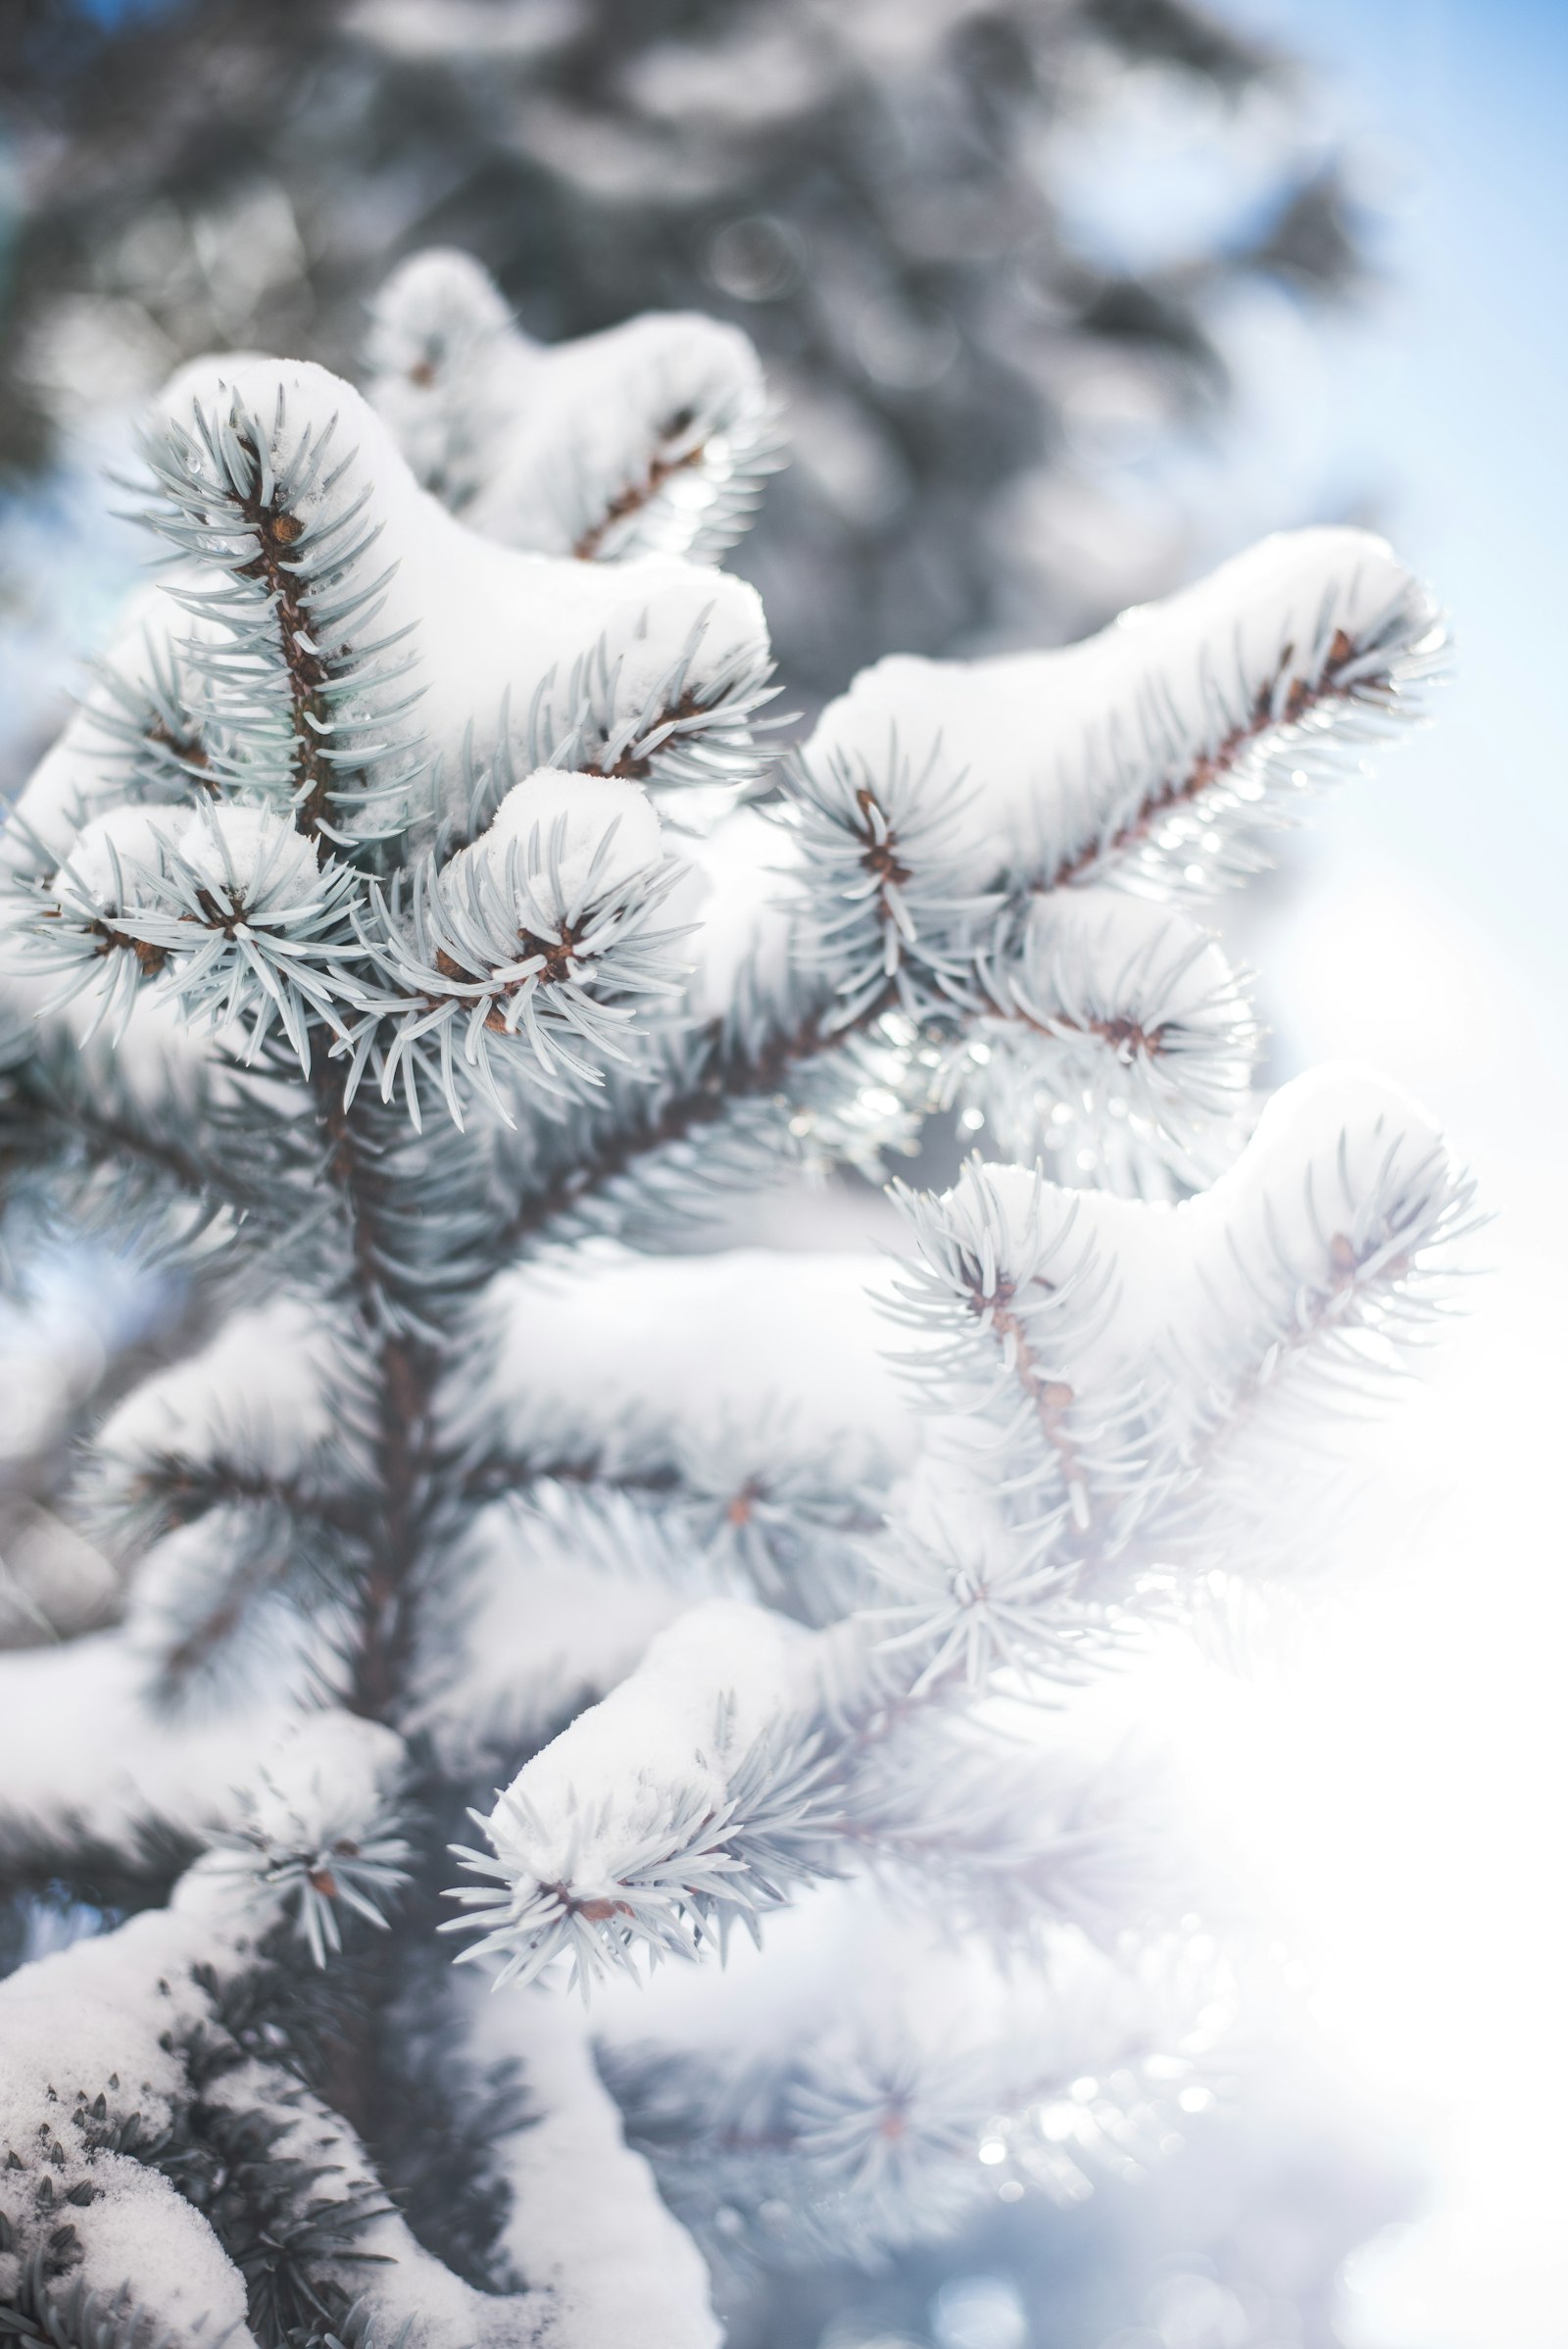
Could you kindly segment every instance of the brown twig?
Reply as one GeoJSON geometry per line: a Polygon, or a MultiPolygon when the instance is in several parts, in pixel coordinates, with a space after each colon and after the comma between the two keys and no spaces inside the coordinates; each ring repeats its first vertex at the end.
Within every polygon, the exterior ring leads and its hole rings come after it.
{"type": "Polygon", "coordinates": [[[1290,688],[1282,710],[1274,708],[1275,688],[1295,654],[1295,645],[1284,647],[1275,678],[1260,687],[1248,717],[1230,731],[1213,751],[1202,756],[1180,777],[1168,777],[1153,787],[1131,817],[1107,840],[1098,840],[1062,858],[1052,874],[1035,886],[1037,895],[1082,883],[1105,858],[1125,854],[1146,840],[1157,821],[1178,807],[1193,804],[1234,769],[1249,748],[1274,728],[1297,723],[1324,704],[1351,701],[1363,680],[1348,684],[1340,681],[1341,672],[1358,656],[1358,649],[1342,627],[1334,632],[1322,668],[1314,678],[1297,678],[1290,688]]]}

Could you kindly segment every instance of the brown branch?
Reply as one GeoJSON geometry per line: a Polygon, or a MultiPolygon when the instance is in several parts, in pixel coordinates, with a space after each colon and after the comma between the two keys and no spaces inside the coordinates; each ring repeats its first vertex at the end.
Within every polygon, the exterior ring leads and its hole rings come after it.
{"type": "Polygon", "coordinates": [[[434,1367],[425,1349],[390,1337],[382,1342],[377,1366],[373,1457],[379,1505],[370,1565],[361,1595],[359,1636],[348,1701],[352,1709],[371,1719],[385,1720],[396,1714],[414,1653],[416,1575],[422,1550],[425,1520],[421,1491],[431,1456],[429,1406],[434,1367]]]}
{"type": "MultiPolygon", "coordinates": [[[[170,1142],[158,1140],[98,1107],[28,1081],[29,1071],[23,1071],[19,1088],[32,1108],[77,1136],[95,1161],[107,1163],[128,1159],[138,1161],[171,1179],[181,1192],[202,1200],[220,1188],[210,1168],[170,1142]]],[[[243,1204],[241,1193],[222,1194],[243,1204]]]]}
{"type": "Polygon", "coordinates": [[[585,1489],[598,1488],[662,1497],[678,1493],[684,1489],[678,1470],[670,1463],[610,1470],[598,1452],[549,1454],[534,1458],[514,1458],[496,1455],[474,1462],[462,1474],[461,1496],[473,1506],[484,1506],[527,1492],[534,1486],[547,1483],[564,1484],[585,1489]]]}
{"type": "MultiPolygon", "coordinates": [[[[325,656],[308,651],[300,638],[309,638],[309,613],[300,597],[297,578],[284,560],[287,552],[302,536],[305,525],[298,516],[282,507],[276,496],[265,502],[254,488],[236,501],[259,545],[256,559],[240,568],[239,575],[263,582],[275,606],[290,691],[296,785],[304,793],[295,809],[296,829],[309,837],[317,837],[333,788],[330,766],[320,753],[321,732],[330,725],[331,710],[325,691],[331,676],[325,656]]],[[[327,843],[318,844],[324,856],[327,843]]]]}
{"type": "Polygon", "coordinates": [[[313,1519],[340,1533],[361,1530],[363,1513],[341,1498],[314,1492],[291,1476],[275,1476],[223,1456],[191,1463],[168,1454],[151,1461],[132,1481],[132,1498],[158,1508],[164,1532],[194,1524],[213,1509],[230,1505],[277,1508],[293,1518],[313,1519]]]}
{"type": "Polygon", "coordinates": [[[755,1058],[738,1065],[725,1059],[721,1023],[713,1022],[703,1032],[704,1062],[696,1082],[685,1092],[672,1094],[644,1122],[607,1137],[594,1151],[522,1205],[501,1229],[501,1245],[518,1245],[626,1173],[636,1161],[720,1122],[735,1101],[759,1099],[777,1092],[790,1068],[836,1040],[822,1035],[817,1014],[795,1030],[780,1030],[755,1058]]]}
{"type": "Polygon", "coordinates": [[[910,869],[904,864],[898,855],[896,837],[883,809],[868,787],[862,785],[856,793],[857,804],[864,820],[860,835],[863,845],[860,860],[864,868],[877,879],[884,894],[888,887],[906,887],[913,876],[910,869]],[[886,831],[880,838],[873,817],[883,816],[886,831]]]}
{"type": "MultiPolygon", "coordinates": [[[[611,500],[601,519],[581,534],[572,549],[578,560],[592,560],[614,525],[649,506],[669,478],[701,466],[707,460],[708,442],[700,441],[684,454],[673,458],[655,453],[642,479],[626,486],[611,500]]],[[[693,422],[689,413],[673,416],[663,430],[666,441],[677,438],[693,422]]]]}
{"type": "MultiPolygon", "coordinates": [[[[734,1102],[779,1093],[790,1071],[812,1056],[867,1032],[899,1000],[892,979],[852,1020],[830,1031],[825,1026],[827,1004],[818,1006],[794,1028],[778,1028],[756,1055],[744,1060],[726,1052],[722,1021],[710,1021],[701,1035],[699,1079],[686,1093],[669,1096],[647,1123],[610,1138],[598,1150],[526,1203],[502,1229],[501,1243],[519,1244],[624,1174],[637,1159],[718,1123],[734,1102]]],[[[870,821],[873,797],[862,787],[857,798],[866,820],[861,861],[884,885],[905,886],[911,875],[899,859],[891,828],[880,842],[870,821]]]]}
{"type": "MultiPolygon", "coordinates": [[[[591,776],[646,782],[653,769],[654,754],[638,756],[629,747],[612,765],[607,767],[586,762],[580,771],[591,776]]],[[[673,708],[662,710],[658,717],[645,731],[644,738],[662,728],[687,720],[713,706],[704,700],[695,688],[687,687],[673,708]]]]}
{"type": "MultiPolygon", "coordinates": [[[[91,931],[101,942],[94,951],[97,958],[106,959],[114,952],[128,951],[136,960],[142,978],[154,978],[164,970],[169,960],[168,950],[160,945],[133,937],[118,929],[107,920],[99,919],[89,925],[91,931]]],[[[53,916],[51,909],[46,918],[53,916]]]]}
{"type": "Polygon", "coordinates": [[[1274,678],[1260,687],[1248,717],[1229,732],[1215,750],[1200,757],[1184,774],[1156,783],[1132,816],[1107,840],[1096,841],[1063,858],[1050,877],[1035,885],[1039,894],[1083,882],[1105,858],[1123,854],[1144,842],[1157,822],[1175,807],[1196,804],[1209,788],[1226,778],[1249,749],[1273,729],[1297,723],[1322,706],[1354,701],[1366,680],[1342,681],[1342,672],[1359,657],[1358,649],[1343,628],[1335,630],[1323,666],[1315,678],[1298,678],[1291,684],[1283,710],[1275,711],[1274,696],[1279,677],[1285,674],[1295,651],[1294,643],[1284,647],[1274,678]]]}
{"type": "MultiPolygon", "coordinates": [[[[520,928],[516,934],[522,959],[540,958],[541,968],[522,977],[492,984],[457,961],[445,949],[438,949],[433,958],[436,969],[465,988],[480,988],[494,998],[483,1024],[486,1030],[505,1035],[514,1034],[501,1006],[522,995],[530,984],[542,988],[563,984],[570,975],[573,957],[588,923],[564,923],[558,939],[544,939],[520,928]]],[[[434,1010],[441,1003],[469,1001],[466,997],[425,990],[408,993],[404,999],[409,1005],[434,1010]]]]}
{"type": "Polygon", "coordinates": [[[1068,1018],[1062,1014],[1045,1020],[1018,1003],[996,1003],[988,1015],[1018,1024],[1051,1041],[1093,1037],[1106,1044],[1122,1058],[1139,1054],[1159,1058],[1164,1052],[1166,1029],[1175,1022],[1162,1022],[1148,1030],[1130,1016],[1068,1018]]]}
{"type": "MultiPolygon", "coordinates": [[[[1016,1291],[1011,1283],[1003,1282],[992,1299],[983,1298],[976,1290],[969,1295],[969,1310],[979,1320],[989,1315],[992,1328],[1004,1348],[1010,1338],[1014,1347],[1014,1375],[1033,1408],[1042,1435],[1060,1462],[1069,1497],[1080,1495],[1085,1531],[1092,1517],[1088,1489],[1076,1448],[1064,1426],[1065,1416],[1076,1398],[1074,1387],[1062,1380],[1049,1377],[1043,1371],[1021,1315],[1012,1309],[1016,1291]]],[[[1049,1290],[1050,1282],[1037,1284],[1049,1290]]]]}
{"type": "Polygon", "coordinates": [[[144,737],[149,746],[170,752],[182,770],[192,775],[211,796],[219,797],[220,785],[212,773],[210,758],[198,735],[193,732],[187,735],[175,734],[161,716],[147,729],[144,737]]]}
{"type": "Polygon", "coordinates": [[[287,1566],[287,1554],[273,1550],[256,1556],[226,1588],[220,1603],[199,1620],[163,1660],[159,1677],[167,1687],[175,1688],[205,1665],[236,1629],[253,1599],[280,1579],[287,1566]]]}
{"type": "MultiPolygon", "coordinates": [[[[1301,1317],[1301,1293],[1297,1291],[1290,1329],[1269,1349],[1270,1367],[1266,1378],[1256,1366],[1238,1383],[1225,1416],[1194,1446],[1193,1477],[1246,1428],[1271,1393],[1278,1392],[1280,1368],[1303,1355],[1328,1328],[1356,1326],[1353,1315],[1360,1297],[1362,1259],[1348,1233],[1335,1232],[1329,1243],[1329,1278],[1326,1287],[1308,1292],[1311,1301],[1305,1319],[1301,1317]]],[[[1384,1267],[1392,1283],[1399,1281],[1409,1269],[1409,1258],[1401,1252],[1384,1267]]],[[[1184,1495],[1191,1488],[1191,1479],[1182,1489],[1184,1495]]]]}
{"type": "Polygon", "coordinates": [[[348,1218],[353,1288],[373,1354],[372,1484],[367,1528],[368,1563],[360,1594],[358,1635],[351,1666],[348,1705],[368,1718],[386,1720],[394,1716],[405,1688],[415,1638],[415,1588],[427,1519],[423,1488],[433,1460],[429,1406],[436,1366],[430,1347],[386,1327],[383,1271],[374,1234],[382,1179],[366,1150],[361,1122],[345,1100],[343,1070],[330,1062],[312,1071],[318,1122],[328,1144],[326,1173],[342,1199],[348,1218]]]}

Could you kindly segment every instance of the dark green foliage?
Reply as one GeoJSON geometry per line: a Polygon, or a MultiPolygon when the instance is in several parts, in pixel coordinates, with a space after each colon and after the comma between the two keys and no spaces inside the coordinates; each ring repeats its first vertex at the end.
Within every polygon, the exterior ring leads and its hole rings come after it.
{"type": "Polygon", "coordinates": [[[401,1996],[377,2016],[376,2044],[381,2059],[370,2068],[368,2102],[361,2116],[363,2134],[376,2153],[377,2175],[417,2239],[466,2281],[484,2291],[519,2290],[524,2279],[498,2267],[494,2249],[512,2203],[506,2186],[494,2176],[490,2148],[527,2122],[529,2110],[520,2065],[503,2064],[486,2071],[454,2055],[431,2029],[431,2017],[441,2012],[444,1968],[412,1946],[401,1996]]]}
{"type": "MultiPolygon", "coordinates": [[[[426,1832],[417,1842],[424,1860],[385,1936],[353,1932],[343,1954],[326,1973],[304,1963],[296,1936],[279,1928],[261,1944],[258,1964],[223,1979],[202,1968],[196,1976],[212,2006],[215,2031],[193,2063],[193,2080],[218,2077],[242,2057],[288,2069],[302,2087],[344,2113],[368,2153],[387,2205],[397,2208],[417,2239],[465,2280],[490,2292],[517,2289],[520,2281],[496,2266],[494,2246],[511,2205],[493,2169],[492,2146],[528,2120],[528,2105],[519,2066],[503,2063],[485,2070],[465,2057],[444,2034],[447,1967],[433,1940],[445,1877],[444,1847],[464,1816],[462,1796],[478,1797],[478,1786],[456,1794],[428,1774],[415,1781],[411,1815],[438,1800],[449,1817],[446,1835],[426,1832]]],[[[497,1757],[497,1771],[516,1767],[516,1757],[497,1757]]]]}
{"type": "MultiPolygon", "coordinates": [[[[29,2254],[11,2328],[21,2340],[47,2340],[62,2349],[154,2349],[147,2325],[124,2301],[59,2287],[80,2258],[70,2208],[89,2208],[95,2196],[90,2177],[68,2189],[55,2187],[54,2171],[67,2167],[67,2146],[126,2157],[160,2173],[207,2220],[245,2280],[250,2328],[267,2349],[371,2349],[336,2272],[370,2257],[361,2242],[368,2223],[389,2207],[379,2187],[367,2181],[341,2186],[343,2161],[312,2158],[315,2141],[338,2146],[315,2125],[327,2118],[307,2081],[327,2079],[353,1985],[338,1981],[329,1996],[314,1970],[298,1968],[293,1944],[279,1932],[242,1972],[221,1979],[209,1967],[195,1970],[208,2017],[164,2042],[180,2061],[184,2088],[169,2124],[151,2124],[123,2092],[118,2074],[92,2098],[84,2088],[40,2155],[41,2177],[13,2179],[10,2196],[20,2218],[17,2189],[47,2235],[29,2254]],[[250,2065],[268,2099],[264,2108],[232,2097],[229,2084],[250,2065]]],[[[0,2254],[13,2247],[16,2227],[0,2211],[0,2254]]]]}
{"type": "Polygon", "coordinates": [[[215,2007],[212,2028],[199,2027],[176,2044],[190,2089],[169,2129],[150,2131],[136,2111],[112,2120],[103,2096],[76,2113],[76,2128],[91,2149],[127,2155],[160,2172],[206,2218],[245,2280],[250,2327],[267,2349],[318,2349],[348,2316],[353,2300],[324,2270],[371,2257],[360,2243],[368,2224],[390,2206],[373,2184],[324,2192],[317,2189],[342,2174],[340,2161],[313,2161],[285,2146],[299,2121],[310,2123],[314,2108],[303,2086],[275,2070],[308,2043],[308,2025],[275,1965],[245,1978],[229,2004],[212,1976],[204,1981],[215,2007]],[[222,2096],[223,2082],[249,2062],[262,2060],[270,2057],[274,2094],[266,2110],[232,2106],[222,2096]]]}

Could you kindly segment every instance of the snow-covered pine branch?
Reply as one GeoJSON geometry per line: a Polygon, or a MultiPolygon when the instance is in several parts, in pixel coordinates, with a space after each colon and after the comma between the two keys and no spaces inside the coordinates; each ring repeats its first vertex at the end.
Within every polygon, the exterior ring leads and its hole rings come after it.
{"type": "Polygon", "coordinates": [[[369,346],[370,395],[418,479],[472,528],[507,545],[602,562],[657,553],[714,563],[746,532],[768,475],[782,462],[779,428],[754,349],[742,333],[700,316],[651,314],[598,335],[549,347],[518,331],[488,276],[462,252],[432,251],[417,256],[389,277],[374,306],[369,346]]]}
{"type": "Polygon", "coordinates": [[[724,888],[751,897],[760,870],[783,904],[760,924],[753,955],[728,968],[730,1008],[710,1018],[623,1134],[547,1189],[542,1217],[566,1207],[581,1230],[602,1181],[617,1190],[613,1229],[639,1180],[667,1174],[677,1192],[689,1150],[743,1137],[869,1165],[902,1149],[920,1106],[955,1098],[1001,1117],[1027,1160],[1027,1119],[1070,1107],[1076,1173],[1155,1197],[1217,1172],[1240,1142],[1257,1032],[1243,986],[1184,908],[1261,860],[1268,835],[1318,785],[1354,764],[1367,739],[1418,710],[1443,641],[1432,604],[1380,544],[1357,532],[1321,530],[1273,539],[1196,588],[1068,651],[976,662],[884,661],[829,710],[790,765],[771,848],[745,834],[701,852],[724,888]],[[758,1117],[756,1095],[781,1103],[777,1120],[758,1117]]]}
{"type": "Polygon", "coordinates": [[[815,802],[855,819],[886,860],[920,864],[900,827],[924,819],[956,787],[968,811],[954,875],[1039,892],[1110,879],[1149,895],[1200,899],[1255,870],[1269,830],[1291,819],[1311,788],[1344,774],[1352,753],[1407,716],[1441,661],[1445,634],[1431,599],[1381,542],[1348,528],[1321,528],[1277,534],[1169,600],[1130,611],[1098,637],[1063,650],[954,663],[893,656],[865,671],[825,713],[802,758],[815,802]]]}
{"type": "Polygon", "coordinates": [[[667,2054],[609,2066],[675,2204],[716,2241],[723,2208],[796,2256],[873,2250],[959,2221],[991,2173],[1065,2194],[1168,2131],[1152,2081],[1188,2080],[1219,2006],[1159,1991],[1197,1899],[1132,1766],[1001,1742],[993,1701],[1082,1677],[1219,1575],[1256,1571],[1324,1413],[1382,1381],[1433,1328],[1470,1197],[1423,1113],[1370,1077],[1304,1080],[1256,1117],[1256,1020],[1196,906],[1332,766],[1409,709],[1439,646],[1430,603],[1380,543],[1350,531],[1287,536],[1081,648],[972,663],[884,661],[777,764],[762,729],[769,653],[757,596],[708,561],[744,519],[770,444],[757,364],[729,330],[649,319],[576,349],[531,350],[450,257],[411,268],[382,305],[380,413],[318,368],[251,358],[187,369],[149,423],[146,511],[169,559],[26,792],[0,849],[6,1133],[15,1217],[82,1216],[164,1257],[192,1297],[186,1355],[141,1380],[92,1431],[80,1498],[129,1573],[122,1622],[0,1663],[0,1944],[31,1953],[0,1997],[0,2307],[26,2339],[248,2339],[268,2349],[712,2340],[703,2267],[627,2145],[563,1990],[614,1998],[659,1960],[705,1960],[781,1926],[804,1946],[840,1898],[884,1930],[827,1964],[819,2064],[789,2053],[790,2022],[670,2073],[667,2054]],[[901,1262],[710,1246],[714,1211],[805,1165],[867,1167],[956,1108],[997,1153],[941,1196],[901,1193],[914,1252],[901,1262]],[[869,2014],[889,1938],[923,1953],[897,2013],[869,2014]],[[938,1977],[986,2015],[942,2049],[938,1977]],[[1037,1171],[1066,1125],[1078,1189],[1037,1171]]]}
{"type": "Polygon", "coordinates": [[[1072,1171],[1119,1192],[1201,1184],[1230,1161],[1248,1109],[1262,1039],[1244,976],[1232,969],[1216,938],[1180,910],[1100,886],[1039,896],[1004,913],[979,967],[986,1000],[983,1013],[947,1047],[934,1091],[942,1106],[958,1105],[961,1131],[985,1128],[1004,1156],[1029,1158],[1045,1127],[1072,1171]]]}
{"type": "Polygon", "coordinates": [[[1135,1954],[1107,1954],[1068,1928],[1054,1935],[1049,1973],[1027,1981],[867,1902],[866,1895],[830,1893],[813,1919],[813,1944],[790,1948],[791,1971],[767,2018],[700,2023],[651,2038],[633,2014],[611,2015],[607,2073],[663,2190],[724,2275],[752,2264],[801,2266],[824,2257],[875,2264],[975,2218],[1002,2186],[1069,2206],[1088,2196],[1100,2178],[1145,2171],[1224,2081],[1224,2036],[1234,2022],[1237,1986],[1213,1942],[1154,1934],[1135,1954]]]}
{"type": "MultiPolygon", "coordinates": [[[[1286,1089],[1233,1170],[1175,1210],[1061,1190],[1019,1168],[972,1166],[945,1199],[906,1196],[921,1251],[892,1309],[922,1341],[909,1359],[931,1408],[930,1470],[893,1492],[883,1551],[864,1545],[889,1593],[854,1617],[873,1635],[869,1656],[842,1634],[807,1639],[759,1610],[695,1609],[658,1637],[640,1668],[523,1771],[483,1824],[495,1856],[467,1851],[465,1864],[495,1884],[457,1893],[510,1969],[532,1974],[570,1947],[576,1980],[644,1952],[700,1949],[712,1919],[773,1906],[796,1884],[842,1867],[839,1825],[870,1850],[898,1842],[857,1747],[887,1737],[886,1714],[982,1692],[1001,1675],[1073,1677],[1139,1610],[1180,1602],[1182,1577],[1240,1560],[1235,1493],[1249,1496],[1250,1550],[1267,1501],[1293,1527],[1325,1401],[1394,1372],[1429,1329],[1446,1259],[1470,1223],[1472,1195],[1411,1104],[1374,1081],[1328,1074],[1286,1089]],[[669,1739],[693,1766],[670,1772],[659,1757],[669,1739]]],[[[893,1820],[914,1786],[937,1804],[951,1792],[953,1759],[931,1744],[904,1752],[893,1820]]]]}

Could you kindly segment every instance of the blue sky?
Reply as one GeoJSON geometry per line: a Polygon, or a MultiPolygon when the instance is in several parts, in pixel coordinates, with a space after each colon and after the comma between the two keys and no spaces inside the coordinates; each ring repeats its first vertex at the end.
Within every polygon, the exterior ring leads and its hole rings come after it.
{"type": "Polygon", "coordinates": [[[1562,122],[1568,91],[1568,7],[1560,0],[1240,0],[1240,10],[1326,67],[1345,111],[1389,157],[1407,194],[1381,240],[1394,288],[1362,438],[1382,456],[1391,526],[1451,608],[1459,655],[1456,687],[1434,734],[1379,803],[1402,845],[1559,986],[1567,926],[1561,908],[1568,823],[1568,698],[1562,690],[1563,571],[1568,549],[1568,477],[1561,456],[1568,329],[1562,252],[1568,225],[1568,147],[1562,122]]]}

